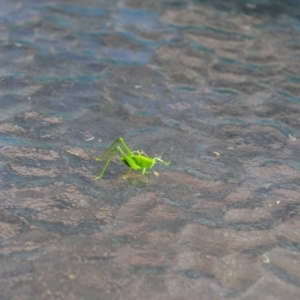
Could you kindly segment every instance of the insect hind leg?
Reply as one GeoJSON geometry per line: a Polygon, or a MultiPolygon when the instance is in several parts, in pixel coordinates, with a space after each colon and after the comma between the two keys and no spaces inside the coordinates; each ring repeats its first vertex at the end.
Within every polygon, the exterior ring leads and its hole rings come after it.
{"type": "Polygon", "coordinates": [[[116,148],[112,150],[111,149],[111,153],[107,161],[104,166],[102,171],[100,175],[99,175],[94,178],[98,179],[102,178],[103,175],[108,165],[113,157],[117,150],[117,148],[116,148]]]}
{"type": "Polygon", "coordinates": [[[99,158],[95,158],[96,161],[101,161],[110,153],[112,152],[110,151],[114,151],[116,147],[116,144],[121,142],[122,144],[121,139],[123,138],[118,137],[120,138],[115,139],[115,140],[103,154],[99,158]]]}

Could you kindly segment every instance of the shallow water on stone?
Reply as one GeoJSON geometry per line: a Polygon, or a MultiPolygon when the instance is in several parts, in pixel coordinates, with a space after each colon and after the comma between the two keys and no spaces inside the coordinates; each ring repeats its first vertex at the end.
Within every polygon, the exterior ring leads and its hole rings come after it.
{"type": "Polygon", "coordinates": [[[32,0],[24,2],[2,0],[0,14],[0,289],[2,299],[201,299],[238,299],[296,299],[300,297],[300,101],[299,74],[300,42],[300,8],[297,1],[95,1],[53,1],[46,3],[32,0]],[[119,136],[123,137],[132,150],[142,149],[151,157],[158,156],[171,163],[170,167],[158,164],[145,176],[133,171],[125,181],[121,178],[128,170],[116,154],[101,180],[94,180],[104,165],[94,160],[119,136]]]}

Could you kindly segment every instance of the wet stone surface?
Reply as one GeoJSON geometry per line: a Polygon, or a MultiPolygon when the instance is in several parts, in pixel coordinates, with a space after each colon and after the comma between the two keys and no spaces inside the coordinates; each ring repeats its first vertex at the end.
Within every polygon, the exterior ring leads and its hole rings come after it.
{"type": "Polygon", "coordinates": [[[4,300],[27,299],[129,299],[151,299],[172,300],[193,299],[292,300],[300,298],[300,173],[299,22],[300,8],[295,1],[265,1],[261,4],[244,1],[132,1],[127,0],[53,1],[47,3],[30,0],[25,2],[0,0],[0,298],[4,300]],[[132,171],[127,180],[122,178],[127,169],[116,154],[101,180],[95,180],[104,164],[95,161],[118,135],[123,137],[132,150],[142,150],[152,157],[156,156],[171,162],[170,166],[157,165],[145,176],[132,171]]]}

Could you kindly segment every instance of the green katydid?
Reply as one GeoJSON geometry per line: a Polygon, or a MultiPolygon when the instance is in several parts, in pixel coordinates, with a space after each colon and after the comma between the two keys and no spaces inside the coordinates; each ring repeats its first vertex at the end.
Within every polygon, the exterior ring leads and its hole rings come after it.
{"type": "Polygon", "coordinates": [[[96,159],[96,161],[101,161],[108,156],[107,160],[100,175],[95,177],[96,179],[100,179],[103,175],[111,160],[117,151],[122,155],[121,159],[129,168],[127,174],[122,177],[126,179],[131,170],[131,169],[136,170],[141,170],[143,176],[146,172],[146,169],[150,169],[158,162],[169,166],[170,162],[163,161],[160,157],[156,157],[152,158],[147,156],[144,152],[139,150],[135,151],[131,151],[125,142],[123,138],[120,137],[115,140],[103,154],[102,156],[96,159]],[[125,152],[123,149],[119,146],[124,146],[125,152]]]}

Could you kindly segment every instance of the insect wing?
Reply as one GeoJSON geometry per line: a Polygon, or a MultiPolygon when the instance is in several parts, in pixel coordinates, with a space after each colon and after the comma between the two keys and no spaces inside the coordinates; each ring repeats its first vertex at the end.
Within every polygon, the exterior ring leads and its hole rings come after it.
{"type": "Polygon", "coordinates": [[[134,155],[133,159],[135,160],[138,165],[142,168],[152,168],[155,163],[155,160],[153,158],[141,155],[134,155]]]}
{"type": "Polygon", "coordinates": [[[135,157],[131,157],[125,156],[127,157],[124,157],[121,159],[126,165],[134,170],[140,170],[141,168],[137,163],[134,158],[135,157]]]}

